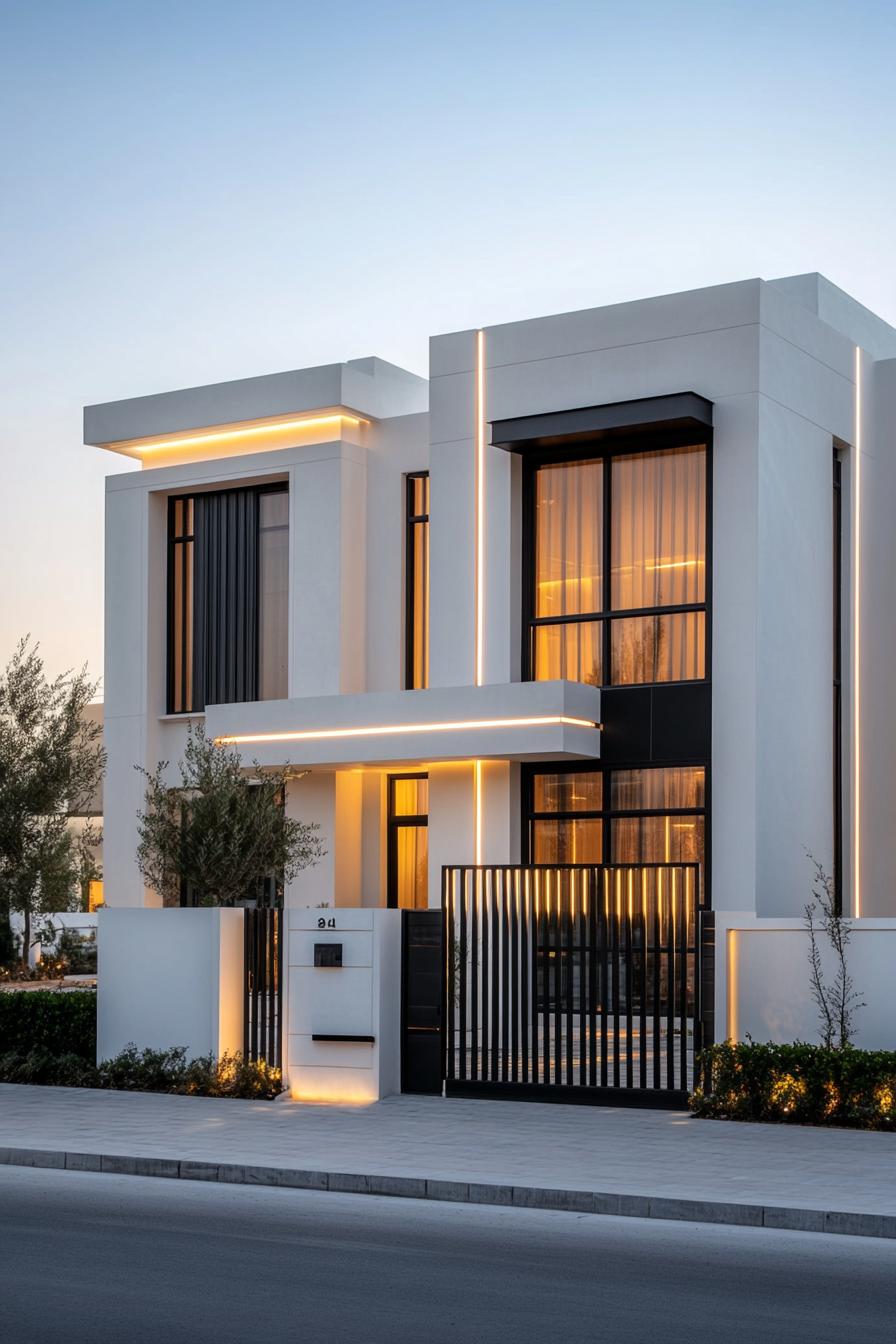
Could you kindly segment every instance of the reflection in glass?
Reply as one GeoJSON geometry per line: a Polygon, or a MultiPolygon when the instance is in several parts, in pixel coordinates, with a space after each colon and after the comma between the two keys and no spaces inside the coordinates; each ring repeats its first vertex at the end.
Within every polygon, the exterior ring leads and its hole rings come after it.
{"type": "Polygon", "coordinates": [[[594,770],[585,772],[541,773],[535,775],[533,783],[533,811],[537,813],[548,812],[600,811],[602,803],[602,775],[594,770]]]}
{"type": "Polygon", "coordinates": [[[557,820],[532,820],[531,825],[531,842],[532,862],[537,863],[597,863],[601,861],[602,847],[602,825],[599,819],[558,818],[557,820]]]}
{"type": "Polygon", "coordinates": [[[702,679],[705,675],[705,612],[689,612],[675,614],[616,619],[611,624],[611,679],[613,685],[628,685],[702,679]]]}

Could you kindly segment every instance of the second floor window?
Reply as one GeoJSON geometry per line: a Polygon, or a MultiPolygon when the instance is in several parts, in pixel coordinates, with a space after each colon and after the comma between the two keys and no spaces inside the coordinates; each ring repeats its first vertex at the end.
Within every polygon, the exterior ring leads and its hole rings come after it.
{"type": "Polygon", "coordinates": [[[288,494],[284,485],[203,493],[169,499],[167,712],[172,713],[199,712],[209,704],[280,698],[287,696],[288,576],[288,494]]]}
{"type": "Polygon", "coordinates": [[[529,482],[530,574],[528,616],[530,677],[537,680],[564,679],[600,685],[626,685],[697,680],[706,677],[706,447],[699,445],[632,453],[581,455],[569,460],[541,459],[531,464],[529,482]]]}
{"type": "Polygon", "coordinates": [[[406,478],[405,648],[405,689],[425,689],[429,683],[429,472],[410,473],[406,478]]]}

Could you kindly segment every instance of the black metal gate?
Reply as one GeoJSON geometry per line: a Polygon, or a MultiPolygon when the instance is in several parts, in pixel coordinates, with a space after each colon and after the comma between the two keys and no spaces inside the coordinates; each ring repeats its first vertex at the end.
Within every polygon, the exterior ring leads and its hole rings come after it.
{"type": "Polygon", "coordinates": [[[711,937],[711,917],[700,909],[699,866],[693,863],[656,865],[448,867],[443,870],[445,1085],[446,1095],[481,1095],[648,1106],[683,1106],[694,1083],[694,1057],[708,1037],[712,1018],[701,1011],[708,987],[701,960],[701,942],[711,937]]]}
{"type": "Polygon", "coordinates": [[[402,912],[401,1092],[441,1094],[443,1089],[442,993],[443,975],[443,918],[440,910],[408,910],[402,912]]]}
{"type": "Polygon", "coordinates": [[[282,1069],[282,963],[281,910],[274,908],[246,908],[244,912],[244,1036],[243,1055],[246,1060],[263,1060],[276,1069],[282,1069]]]}

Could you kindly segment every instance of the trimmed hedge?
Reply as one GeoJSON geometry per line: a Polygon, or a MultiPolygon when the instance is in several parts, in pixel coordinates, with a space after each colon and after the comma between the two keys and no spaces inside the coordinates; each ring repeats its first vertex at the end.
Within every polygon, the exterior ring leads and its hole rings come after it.
{"type": "Polygon", "coordinates": [[[211,1055],[189,1060],[184,1046],[164,1050],[138,1050],[132,1045],[112,1059],[97,1065],[76,1054],[55,1055],[44,1050],[0,1055],[0,1082],[158,1092],[173,1094],[269,1100],[275,1098],[282,1090],[281,1073],[262,1061],[246,1061],[239,1055],[225,1055],[217,1060],[211,1055]]]}
{"type": "Polygon", "coordinates": [[[53,1056],[70,1055],[94,1064],[96,1056],[96,993],[91,990],[19,990],[0,992],[0,1055],[26,1055],[33,1051],[53,1056]]]}
{"type": "Polygon", "coordinates": [[[819,1125],[896,1131],[896,1051],[867,1051],[851,1047],[836,1049],[800,1043],[781,1045],[731,1042],[706,1048],[698,1058],[704,1085],[690,1095],[691,1112],[700,1117],[746,1121],[819,1125]]]}
{"type": "Polygon", "coordinates": [[[239,1055],[225,1055],[217,1060],[211,1055],[188,1060],[185,1047],[139,1051],[132,1044],[113,1059],[96,1064],[96,992],[88,991],[35,990],[0,992],[0,1082],[142,1091],[253,1099],[272,1099],[282,1091],[281,1073],[262,1061],[246,1061],[239,1055]]]}

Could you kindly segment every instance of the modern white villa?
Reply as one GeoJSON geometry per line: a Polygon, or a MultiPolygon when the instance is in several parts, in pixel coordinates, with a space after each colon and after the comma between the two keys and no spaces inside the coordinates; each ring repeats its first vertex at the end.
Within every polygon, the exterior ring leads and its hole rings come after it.
{"type": "MultiPolygon", "coordinates": [[[[273,1027],[294,1096],[374,1096],[399,1087],[508,1095],[682,1095],[699,1041],[742,1035],[789,1040],[814,1036],[802,917],[817,859],[833,877],[844,910],[858,918],[850,963],[861,995],[860,1044],[894,1046],[896,731],[891,685],[896,652],[896,331],[818,274],[756,280],[432,337],[428,381],[374,357],[87,407],[85,442],[133,458],[135,470],[107,478],[104,893],[109,909],[100,912],[101,1038],[105,966],[108,1048],[137,1031],[121,1004],[157,931],[185,948],[214,922],[215,956],[244,975],[242,911],[163,911],[135,867],[142,766],[180,759],[192,720],[253,763],[295,767],[284,806],[322,829],[327,858],[269,899],[283,908],[272,951],[287,989],[273,1027]]],[[[213,1044],[245,1037],[250,1009],[216,970],[213,1044]]],[[[158,962],[142,1001],[183,1002],[159,986],[158,962]]]]}

